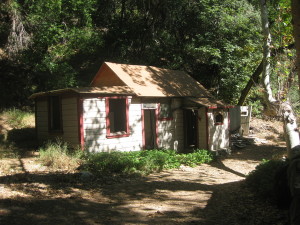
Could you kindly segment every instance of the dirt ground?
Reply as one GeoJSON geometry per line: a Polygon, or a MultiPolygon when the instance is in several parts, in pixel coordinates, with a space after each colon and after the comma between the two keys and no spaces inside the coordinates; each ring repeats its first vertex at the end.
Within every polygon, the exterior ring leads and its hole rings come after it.
{"type": "Polygon", "coordinates": [[[210,164],[206,164],[193,168],[187,167],[155,173],[145,177],[103,177],[96,180],[81,180],[79,172],[55,171],[50,171],[39,163],[35,154],[29,154],[21,157],[0,158],[0,224],[83,224],[87,225],[98,224],[169,224],[232,225],[287,224],[287,212],[279,209],[267,202],[257,199],[245,186],[244,179],[263,159],[278,158],[283,156],[285,152],[284,143],[282,139],[282,130],[280,122],[252,119],[252,136],[254,143],[241,149],[233,150],[231,155],[221,157],[216,161],[210,164]]]}

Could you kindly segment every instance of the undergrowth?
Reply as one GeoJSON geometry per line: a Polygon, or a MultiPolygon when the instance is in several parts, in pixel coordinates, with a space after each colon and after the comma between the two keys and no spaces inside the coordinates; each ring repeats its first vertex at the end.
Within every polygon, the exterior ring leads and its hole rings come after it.
{"type": "Polygon", "coordinates": [[[70,149],[67,144],[66,142],[62,142],[62,141],[58,139],[57,141],[51,142],[46,143],[45,146],[40,148],[39,151],[39,158],[42,164],[56,170],[74,170],[80,165],[82,161],[83,153],[82,151],[78,149],[79,150],[70,149]]]}
{"type": "Polygon", "coordinates": [[[172,150],[145,150],[147,151],[125,152],[116,152],[106,153],[108,152],[95,153],[87,155],[85,163],[83,166],[83,168],[95,174],[109,173],[130,174],[134,173],[143,174],[148,174],[155,171],[160,171],[164,169],[169,169],[178,168],[183,165],[194,167],[203,163],[207,163],[211,161],[213,157],[211,153],[205,150],[196,150],[195,152],[186,154],[179,154],[172,150]]]}
{"type": "Polygon", "coordinates": [[[0,150],[2,155],[6,152],[1,150],[1,149],[5,149],[12,150],[11,148],[7,148],[7,146],[14,146],[14,150],[20,151],[18,152],[21,153],[21,149],[25,149],[34,148],[37,146],[36,135],[34,127],[35,125],[35,120],[34,113],[27,111],[20,110],[20,109],[13,108],[11,109],[6,109],[0,112],[0,124],[1,128],[0,133],[0,144],[1,144],[0,150]]]}
{"type": "Polygon", "coordinates": [[[164,169],[169,169],[178,168],[182,165],[194,167],[203,163],[208,163],[213,159],[213,155],[208,150],[196,150],[195,152],[186,154],[179,154],[172,150],[151,150],[127,152],[115,152],[85,153],[80,150],[70,150],[67,144],[58,139],[54,142],[49,142],[43,147],[39,149],[40,155],[40,160],[43,165],[56,169],[72,170],[76,169],[80,165],[81,170],[85,170],[91,172],[96,175],[100,175],[104,173],[127,174],[148,174],[155,171],[160,171],[164,169]]]}
{"type": "Polygon", "coordinates": [[[255,170],[254,170],[247,176],[246,181],[246,185],[259,197],[272,202],[277,203],[281,208],[286,206],[283,204],[288,204],[289,199],[290,195],[288,186],[287,185],[288,181],[287,180],[287,169],[288,163],[284,161],[280,160],[263,160],[262,163],[257,166],[255,170]]]}
{"type": "Polygon", "coordinates": [[[34,125],[34,113],[26,111],[20,110],[21,109],[11,108],[13,109],[8,109],[4,110],[1,114],[6,120],[7,124],[12,128],[19,129],[33,127],[34,125]]]}

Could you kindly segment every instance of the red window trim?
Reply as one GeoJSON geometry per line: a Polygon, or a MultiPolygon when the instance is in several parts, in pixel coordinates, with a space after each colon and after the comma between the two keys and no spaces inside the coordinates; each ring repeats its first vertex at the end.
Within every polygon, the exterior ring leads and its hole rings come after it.
{"type": "Polygon", "coordinates": [[[106,115],[106,132],[107,130],[106,138],[110,139],[111,138],[117,138],[126,137],[130,136],[129,121],[129,110],[128,97],[122,97],[124,96],[118,97],[120,96],[116,96],[112,97],[105,97],[106,115]],[[109,110],[109,100],[111,99],[125,99],[126,109],[126,132],[121,134],[115,133],[111,133],[110,130],[109,110]]]}
{"type": "Polygon", "coordinates": [[[125,137],[129,137],[131,135],[128,133],[123,133],[125,134],[120,134],[106,135],[107,140],[108,139],[117,138],[125,137]]]}
{"type": "Polygon", "coordinates": [[[78,97],[77,100],[77,111],[79,119],[78,120],[78,136],[80,145],[82,152],[84,149],[84,133],[83,116],[83,99],[78,97]]]}
{"type": "Polygon", "coordinates": [[[210,138],[209,125],[208,118],[209,120],[208,113],[208,109],[210,109],[206,107],[205,109],[206,123],[206,140],[207,150],[210,150],[210,145],[209,141],[210,143],[210,138]]]}
{"type": "Polygon", "coordinates": [[[155,143],[156,141],[155,145],[156,143],[156,148],[158,148],[159,144],[159,138],[158,121],[159,121],[158,116],[159,112],[158,108],[154,109],[144,109],[141,107],[142,123],[142,145],[144,150],[146,149],[146,145],[145,141],[146,143],[145,136],[145,129],[144,125],[145,121],[145,117],[144,114],[145,110],[155,110],[155,118],[156,122],[155,123],[156,128],[155,130],[156,134],[155,143]]]}
{"type": "Polygon", "coordinates": [[[215,122],[214,125],[223,125],[225,123],[221,122],[223,123],[219,122],[215,122]]]}

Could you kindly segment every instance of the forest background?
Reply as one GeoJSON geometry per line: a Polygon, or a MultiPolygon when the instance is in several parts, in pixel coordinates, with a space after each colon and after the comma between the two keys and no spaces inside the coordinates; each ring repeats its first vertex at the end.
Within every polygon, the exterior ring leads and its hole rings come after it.
{"type": "MultiPolygon", "coordinates": [[[[0,6],[0,108],[29,106],[33,104],[27,98],[34,92],[70,87],[87,86],[99,68],[103,61],[148,65],[185,71],[213,92],[215,96],[231,104],[237,104],[248,82],[252,81],[253,85],[246,101],[241,103],[254,106],[254,113],[259,114],[265,104],[263,100],[263,88],[256,77],[252,76],[260,69],[263,56],[263,40],[261,24],[260,3],[256,0],[93,0],[2,0],[0,6]]],[[[274,94],[279,99],[290,98],[297,109],[298,95],[298,81],[295,70],[295,54],[291,20],[291,8],[289,0],[274,0],[268,2],[269,18],[272,37],[271,78],[274,94]]]]}

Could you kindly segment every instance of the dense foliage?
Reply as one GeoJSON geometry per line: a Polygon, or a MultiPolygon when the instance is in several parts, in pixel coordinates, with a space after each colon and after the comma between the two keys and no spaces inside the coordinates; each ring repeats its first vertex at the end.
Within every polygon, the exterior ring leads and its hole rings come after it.
{"type": "Polygon", "coordinates": [[[201,164],[210,162],[213,158],[211,152],[204,150],[196,150],[195,152],[186,154],[179,154],[172,150],[147,150],[149,151],[126,152],[113,152],[109,153],[105,152],[89,154],[83,166],[83,168],[97,175],[106,173],[133,174],[131,173],[147,174],[156,171],[160,171],[163,169],[167,169],[178,168],[182,165],[191,166],[193,167],[201,164]]]}
{"type": "Polygon", "coordinates": [[[290,194],[288,186],[287,175],[287,169],[288,163],[281,160],[265,160],[260,164],[247,176],[246,181],[247,186],[259,197],[277,203],[279,207],[289,207],[290,199],[290,194]]]}
{"type": "Polygon", "coordinates": [[[90,172],[97,176],[100,176],[104,174],[148,174],[155,171],[160,171],[164,169],[169,169],[178,168],[182,165],[194,167],[203,163],[207,163],[213,160],[213,156],[212,153],[206,150],[196,150],[192,153],[184,154],[180,154],[173,150],[151,150],[128,152],[109,152],[87,153],[79,149],[72,149],[67,143],[58,139],[55,141],[50,141],[43,146],[39,148],[40,157],[39,158],[43,165],[57,169],[64,169],[73,170],[78,168],[81,170],[90,172]]]}
{"type": "Polygon", "coordinates": [[[0,78],[0,94],[7,97],[1,99],[0,106],[18,105],[24,105],[29,95],[34,92],[73,86],[83,86],[87,85],[103,61],[110,61],[126,63],[153,65],[186,71],[225,100],[234,101],[238,98],[239,92],[261,58],[260,27],[259,11],[246,0],[205,1],[178,0],[174,1],[166,0],[161,1],[151,0],[136,1],[132,0],[86,0],[53,0],[49,1],[37,0],[8,0],[0,2],[0,72],[5,75],[0,78]]]}
{"type": "MultiPolygon", "coordinates": [[[[190,0],[140,0],[51,0],[47,1],[39,0],[5,0],[0,2],[0,74],[0,94],[5,97],[0,99],[0,107],[15,106],[20,106],[28,104],[28,96],[34,92],[68,87],[88,85],[92,78],[103,61],[150,65],[174,69],[184,70],[209,89],[218,97],[228,102],[236,103],[241,91],[260,62],[262,57],[262,43],[259,6],[256,0],[204,0],[200,1],[190,0]]],[[[274,49],[279,49],[293,43],[289,12],[290,8],[289,1],[272,1],[269,6],[274,49]]],[[[287,72],[293,69],[294,52],[289,50],[283,55],[278,55],[274,59],[273,82],[279,85],[279,90],[286,87],[285,82],[289,77],[294,77],[287,72]]],[[[257,101],[260,97],[252,93],[252,100],[257,101]]]]}

